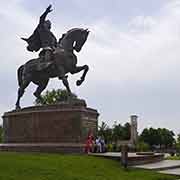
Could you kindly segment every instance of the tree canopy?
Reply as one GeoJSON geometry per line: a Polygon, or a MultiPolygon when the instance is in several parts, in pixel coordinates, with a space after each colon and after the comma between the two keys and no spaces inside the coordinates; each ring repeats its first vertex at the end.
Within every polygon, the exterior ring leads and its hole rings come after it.
{"type": "MultiPolygon", "coordinates": [[[[56,89],[58,90],[53,89],[50,91],[47,90],[41,97],[41,99],[36,99],[35,102],[36,105],[47,105],[56,104],[60,102],[64,102],[68,101],[69,95],[67,91],[68,90],[56,89]]],[[[73,99],[77,99],[77,95],[76,95],[72,93],[72,97],[73,99]]]]}
{"type": "Polygon", "coordinates": [[[0,142],[4,141],[3,140],[3,129],[1,125],[0,127],[0,142]]]}
{"type": "Polygon", "coordinates": [[[178,142],[180,145],[180,134],[178,134],[177,140],[177,144],[178,142]]]}
{"type": "Polygon", "coordinates": [[[169,130],[165,128],[161,128],[155,129],[151,127],[152,128],[145,128],[141,134],[140,137],[140,141],[142,141],[148,144],[152,147],[154,146],[158,146],[159,144],[160,148],[162,147],[169,148],[167,147],[172,147],[175,142],[174,136],[175,136],[174,132],[169,130]]]}
{"type": "Polygon", "coordinates": [[[123,125],[114,123],[113,127],[111,128],[104,122],[102,122],[98,129],[98,133],[99,135],[104,137],[107,142],[110,143],[115,142],[115,143],[119,140],[129,140],[130,138],[130,125],[131,124],[127,123],[123,125]]]}

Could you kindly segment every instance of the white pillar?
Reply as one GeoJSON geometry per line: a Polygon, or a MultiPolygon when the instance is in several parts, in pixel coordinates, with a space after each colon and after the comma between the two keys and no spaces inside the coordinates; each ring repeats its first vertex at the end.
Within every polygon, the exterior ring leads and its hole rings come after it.
{"type": "Polygon", "coordinates": [[[138,135],[137,126],[138,125],[137,122],[138,116],[136,115],[132,115],[130,116],[131,120],[131,140],[133,144],[136,144],[138,139],[138,135]]]}

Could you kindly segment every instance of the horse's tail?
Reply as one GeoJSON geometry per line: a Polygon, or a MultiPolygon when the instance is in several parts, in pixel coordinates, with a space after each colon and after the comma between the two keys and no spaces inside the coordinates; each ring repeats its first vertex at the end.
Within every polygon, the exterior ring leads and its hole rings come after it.
{"type": "Polygon", "coordinates": [[[24,65],[23,65],[19,67],[17,71],[18,83],[19,87],[21,87],[23,80],[23,75],[24,65]]]}

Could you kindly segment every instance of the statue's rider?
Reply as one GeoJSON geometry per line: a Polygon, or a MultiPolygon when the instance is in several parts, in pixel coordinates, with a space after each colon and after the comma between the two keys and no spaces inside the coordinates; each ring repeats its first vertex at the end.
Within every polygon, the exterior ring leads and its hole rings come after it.
{"type": "Polygon", "coordinates": [[[40,60],[40,62],[45,62],[43,63],[49,62],[52,60],[52,56],[54,49],[57,45],[57,40],[53,33],[51,31],[51,24],[50,20],[46,20],[46,16],[52,11],[51,7],[53,6],[49,5],[47,9],[45,11],[40,17],[40,20],[38,25],[31,36],[27,39],[25,38],[21,38],[24,40],[28,43],[27,50],[33,52],[33,51],[37,52],[38,51],[42,48],[42,49],[39,54],[40,60]]]}

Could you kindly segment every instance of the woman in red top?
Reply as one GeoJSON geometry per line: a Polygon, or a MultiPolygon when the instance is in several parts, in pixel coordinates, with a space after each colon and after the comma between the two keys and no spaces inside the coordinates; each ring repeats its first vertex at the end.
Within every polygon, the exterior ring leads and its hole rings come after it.
{"type": "Polygon", "coordinates": [[[94,140],[93,134],[91,134],[93,133],[89,134],[86,141],[85,150],[84,149],[85,153],[93,152],[94,140]]]}

